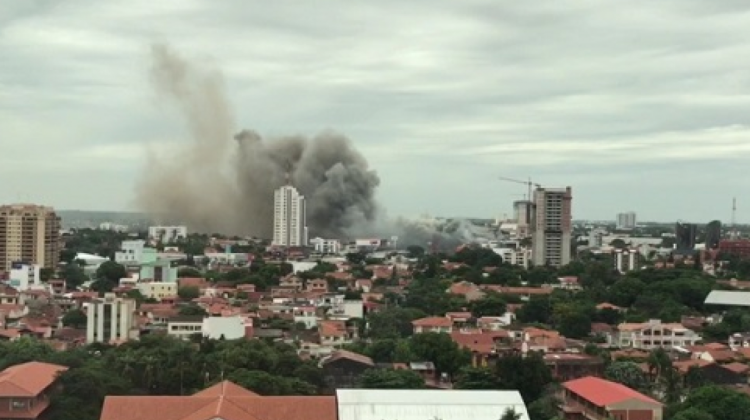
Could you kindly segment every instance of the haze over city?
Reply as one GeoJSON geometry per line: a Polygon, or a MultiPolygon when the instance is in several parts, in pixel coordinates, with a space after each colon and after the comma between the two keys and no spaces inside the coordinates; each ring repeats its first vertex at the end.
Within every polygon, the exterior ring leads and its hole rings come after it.
{"type": "Polygon", "coordinates": [[[222,75],[236,131],[249,127],[265,137],[300,135],[311,137],[330,129],[349,138],[381,180],[375,195],[389,215],[497,216],[511,212],[510,203],[526,191],[523,186],[500,182],[497,177],[530,178],[546,186],[574,186],[574,218],[612,219],[618,211],[636,209],[640,220],[730,220],[732,196],[738,196],[737,221],[748,220],[741,195],[750,106],[747,95],[749,74],[740,58],[749,53],[750,3],[735,1],[630,1],[626,9],[600,6],[593,0],[498,4],[490,1],[432,2],[428,5],[399,2],[302,4],[295,2],[216,4],[196,1],[154,2],[32,1],[2,3],[0,49],[5,59],[0,71],[0,135],[3,143],[2,176],[14,180],[0,188],[0,202],[34,201],[65,209],[136,210],[135,180],[144,172],[148,148],[178,150],[190,140],[182,120],[156,99],[149,75],[151,47],[156,43],[168,45],[189,61],[222,75]]]}

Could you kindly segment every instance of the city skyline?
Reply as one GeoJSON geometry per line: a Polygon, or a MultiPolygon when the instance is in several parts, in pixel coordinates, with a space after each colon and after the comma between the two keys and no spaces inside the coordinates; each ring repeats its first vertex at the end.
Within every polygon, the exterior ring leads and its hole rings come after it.
{"type": "Polygon", "coordinates": [[[488,1],[438,2],[429,7],[388,1],[373,7],[341,3],[313,6],[286,3],[214,6],[202,1],[154,4],[137,0],[121,6],[88,1],[12,3],[0,11],[4,32],[0,45],[9,64],[0,68],[0,86],[5,94],[0,105],[0,130],[5,154],[0,174],[13,182],[0,187],[0,202],[33,202],[61,209],[133,210],[134,181],[144,166],[148,146],[180,147],[185,136],[179,122],[157,105],[148,89],[148,55],[151,43],[161,40],[223,72],[238,128],[249,126],[268,136],[317,133],[330,128],[349,136],[382,180],[376,196],[389,216],[428,214],[490,218],[512,213],[512,203],[526,188],[497,181],[497,177],[530,178],[546,187],[572,186],[576,192],[572,218],[609,220],[624,209],[633,209],[643,221],[731,222],[732,197],[738,196],[737,223],[750,222],[750,206],[742,205],[743,151],[750,151],[747,141],[750,79],[738,58],[750,50],[745,34],[750,23],[749,5],[728,0],[719,4],[692,1],[630,2],[628,15],[590,2],[557,2],[553,4],[497,4],[488,1]]]}

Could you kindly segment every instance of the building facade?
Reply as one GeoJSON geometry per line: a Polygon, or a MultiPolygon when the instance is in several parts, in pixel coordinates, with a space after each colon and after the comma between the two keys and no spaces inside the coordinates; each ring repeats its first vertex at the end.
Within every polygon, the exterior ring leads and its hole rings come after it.
{"type": "Polygon", "coordinates": [[[617,347],[624,348],[634,348],[648,350],[659,348],[666,348],[694,346],[703,338],[696,332],[678,323],[663,323],[659,320],[650,320],[644,323],[624,323],[617,326],[617,337],[615,341],[617,347]]]}
{"type": "Polygon", "coordinates": [[[306,202],[304,196],[300,195],[296,188],[290,185],[285,185],[274,192],[274,222],[273,239],[272,244],[276,246],[295,247],[306,246],[308,242],[308,235],[306,221],[306,202]]]}
{"type": "Polygon", "coordinates": [[[178,240],[187,238],[188,232],[186,226],[151,226],[148,230],[148,235],[149,239],[159,242],[163,244],[172,243],[178,240]]]}
{"type": "Polygon", "coordinates": [[[137,338],[138,332],[135,320],[136,304],[135,299],[119,298],[113,293],[107,293],[103,298],[94,300],[84,304],[87,316],[87,343],[99,342],[103,343],[122,342],[131,339],[137,338]]]}
{"type": "Polygon", "coordinates": [[[59,261],[60,247],[60,219],[52,208],[28,204],[0,205],[0,271],[9,271],[14,263],[19,262],[49,268],[56,268],[59,261]]]}
{"type": "Polygon", "coordinates": [[[616,217],[616,229],[628,230],[636,228],[636,213],[631,211],[631,212],[618,213],[616,217]]]}
{"type": "Polygon", "coordinates": [[[532,260],[535,266],[545,266],[560,267],[569,263],[571,258],[572,210],[572,190],[569,186],[565,188],[537,188],[534,193],[534,213],[532,241],[533,246],[532,255],[532,260]]]}
{"type": "Polygon", "coordinates": [[[310,245],[314,247],[315,252],[322,254],[338,254],[342,251],[342,246],[340,241],[336,239],[326,239],[318,237],[310,240],[310,245]]]}
{"type": "Polygon", "coordinates": [[[624,274],[625,273],[639,269],[640,257],[640,252],[636,249],[616,249],[612,251],[614,268],[619,272],[624,274]]]}

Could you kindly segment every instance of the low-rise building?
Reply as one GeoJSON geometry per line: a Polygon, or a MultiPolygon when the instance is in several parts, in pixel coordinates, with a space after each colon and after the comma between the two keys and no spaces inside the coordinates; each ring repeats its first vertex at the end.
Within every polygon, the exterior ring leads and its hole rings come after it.
{"type": "Polygon", "coordinates": [[[655,400],[621,384],[596,377],[588,376],[563,383],[562,404],[563,413],[566,420],[663,420],[663,405],[655,400]]]}
{"type": "Polygon", "coordinates": [[[202,335],[203,323],[203,316],[197,315],[199,316],[178,316],[170,318],[167,323],[167,334],[174,337],[182,339],[188,339],[192,336],[197,335],[202,335]]]}
{"type": "Polygon", "coordinates": [[[30,362],[9,367],[0,373],[0,418],[9,419],[37,419],[42,417],[50,402],[51,395],[58,375],[69,368],[59,365],[37,362],[30,362]]]}
{"type": "Polygon", "coordinates": [[[638,249],[632,248],[625,249],[614,249],[612,252],[612,257],[614,268],[619,272],[623,274],[632,271],[638,270],[640,267],[640,261],[641,255],[638,249]]]}
{"type": "Polygon", "coordinates": [[[424,333],[449,333],[453,332],[453,322],[448,317],[426,317],[428,318],[423,318],[412,321],[415,334],[424,333]]]}
{"type": "Polygon", "coordinates": [[[87,315],[87,343],[100,342],[104,343],[121,342],[137,338],[139,334],[135,319],[136,303],[135,299],[121,298],[117,297],[112,293],[106,293],[103,299],[95,299],[90,302],[84,303],[84,308],[87,315]]]}
{"type": "Polygon", "coordinates": [[[658,348],[667,348],[692,346],[701,341],[702,337],[696,332],[683,326],[681,323],[663,323],[659,320],[649,320],[648,322],[642,323],[623,323],[618,325],[616,345],[621,348],[636,348],[648,350],[658,348]]]}
{"type": "Polygon", "coordinates": [[[323,371],[323,375],[327,384],[330,389],[348,388],[352,388],[356,387],[362,374],[367,370],[375,367],[373,360],[367,356],[344,350],[336,350],[329,356],[321,360],[320,365],[323,371]]]}
{"type": "Polygon", "coordinates": [[[160,282],[156,281],[150,282],[138,282],[136,285],[137,288],[144,297],[148,299],[153,299],[160,300],[166,298],[172,298],[178,295],[178,283],[174,282],[160,282]]]}

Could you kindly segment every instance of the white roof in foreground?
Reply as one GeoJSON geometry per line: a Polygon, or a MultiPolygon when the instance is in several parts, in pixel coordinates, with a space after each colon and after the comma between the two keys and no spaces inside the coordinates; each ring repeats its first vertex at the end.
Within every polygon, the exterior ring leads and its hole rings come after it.
{"type": "Polygon", "coordinates": [[[750,306],[750,292],[738,291],[732,291],[714,290],[709,293],[704,302],[704,304],[711,305],[740,306],[750,306]]]}
{"type": "Polygon", "coordinates": [[[529,416],[519,391],[471,390],[383,390],[361,389],[341,389],[337,391],[338,420],[499,420],[507,408],[512,408],[521,415],[520,420],[529,420],[529,416]]]}

